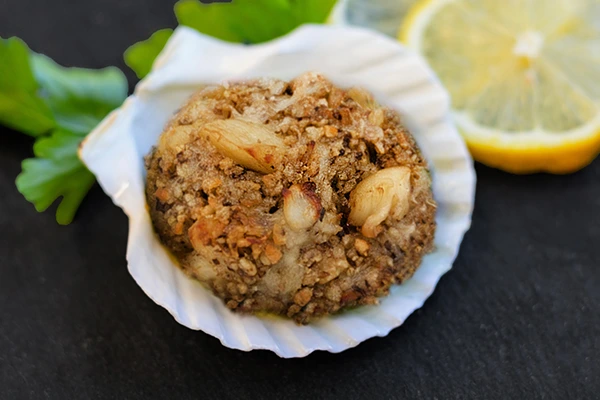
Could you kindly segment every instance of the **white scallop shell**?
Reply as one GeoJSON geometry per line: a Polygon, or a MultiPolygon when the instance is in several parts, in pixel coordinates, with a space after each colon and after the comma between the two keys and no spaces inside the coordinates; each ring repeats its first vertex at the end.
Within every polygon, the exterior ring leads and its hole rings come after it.
{"type": "Polygon", "coordinates": [[[178,28],[155,63],[153,69],[121,107],[112,113],[88,136],[81,149],[80,157],[97,178],[103,189],[128,216],[130,223],[127,256],[129,272],[148,296],[171,313],[178,322],[192,329],[201,330],[217,338],[227,347],[243,350],[268,349],[283,357],[302,357],[316,350],[340,352],[374,336],[384,336],[397,327],[430,296],[441,276],[451,268],[464,234],[469,227],[474,200],[475,177],[471,157],[450,119],[448,94],[423,59],[387,37],[360,28],[307,25],[278,40],[262,45],[248,46],[225,43],[184,27],[178,28]],[[410,117],[407,122],[432,167],[434,195],[438,203],[435,251],[425,257],[421,266],[412,279],[398,286],[376,306],[367,306],[321,319],[307,326],[299,326],[290,320],[236,314],[227,309],[220,300],[176,268],[155,235],[146,206],[144,191],[144,156],[156,142],[169,118],[201,84],[246,78],[269,76],[288,80],[306,71],[321,72],[337,84],[362,86],[387,99],[384,103],[410,117]]]}

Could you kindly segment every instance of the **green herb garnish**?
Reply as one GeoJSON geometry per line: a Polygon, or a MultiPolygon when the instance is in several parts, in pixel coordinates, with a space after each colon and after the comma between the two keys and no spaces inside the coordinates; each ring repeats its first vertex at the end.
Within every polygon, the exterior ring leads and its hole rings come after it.
{"type": "Polygon", "coordinates": [[[63,197],[56,211],[56,219],[59,224],[70,224],[81,202],[96,180],[94,175],[86,169],[77,156],[78,146],[84,136],[72,133],[58,128],[49,136],[38,139],[34,146],[35,158],[23,160],[22,171],[16,181],[17,187],[27,200],[33,203],[37,211],[43,212],[60,197],[63,197]]]}
{"type": "Polygon", "coordinates": [[[109,112],[121,105],[127,95],[128,86],[125,76],[118,68],[112,67],[96,70],[77,68],[66,68],[60,66],[46,56],[34,54],[31,58],[33,72],[40,86],[39,96],[43,98],[51,109],[56,121],[56,125],[67,130],[85,135],[91,131],[109,112]]]}
{"type": "Polygon", "coordinates": [[[39,86],[35,79],[30,66],[29,50],[23,41],[17,38],[0,39],[0,123],[11,128],[33,136],[44,134],[54,127],[55,123],[50,109],[37,94],[39,86]]]}
{"type": "Polygon", "coordinates": [[[21,173],[16,180],[17,188],[40,212],[45,210],[60,198],[56,214],[57,223],[66,224],[71,222],[81,202],[96,180],[79,160],[77,153],[79,144],[92,129],[112,110],[122,103],[127,93],[127,80],[119,69],[111,67],[100,70],[61,67],[46,56],[32,53],[22,41],[16,38],[0,39],[0,86],[0,123],[38,138],[34,145],[34,158],[24,160],[21,173]]]}
{"type": "Polygon", "coordinates": [[[173,29],[163,29],[156,32],[148,39],[137,43],[131,46],[125,51],[124,56],[125,63],[133,70],[140,79],[146,76],[150,72],[153,62],[162,50],[173,32],[173,29]]]}

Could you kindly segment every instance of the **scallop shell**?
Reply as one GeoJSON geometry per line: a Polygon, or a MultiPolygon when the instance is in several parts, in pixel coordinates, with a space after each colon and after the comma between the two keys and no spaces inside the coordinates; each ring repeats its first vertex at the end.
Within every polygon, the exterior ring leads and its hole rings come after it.
{"type": "Polygon", "coordinates": [[[470,226],[474,198],[475,178],[472,160],[450,117],[448,94],[423,59],[385,36],[363,29],[348,27],[307,25],[282,38],[262,45],[248,46],[223,42],[184,27],[178,28],[154,64],[152,72],[138,84],[133,95],[118,109],[113,112],[87,137],[81,148],[80,157],[97,178],[102,188],[129,217],[129,237],[127,251],[128,270],[137,283],[151,299],[169,311],[179,323],[191,329],[203,331],[219,339],[224,346],[241,350],[268,349],[283,357],[303,357],[316,350],[340,352],[374,336],[384,336],[397,327],[430,296],[441,276],[451,268],[464,234],[470,226]],[[358,85],[370,90],[387,105],[401,111],[432,168],[434,195],[438,203],[435,251],[427,255],[413,278],[392,288],[389,296],[382,298],[379,305],[362,307],[318,320],[307,326],[299,326],[287,319],[236,314],[227,309],[219,299],[176,267],[154,233],[144,197],[145,174],[143,157],[157,141],[167,121],[201,84],[268,76],[288,80],[306,71],[318,71],[340,86],[358,85]]]}

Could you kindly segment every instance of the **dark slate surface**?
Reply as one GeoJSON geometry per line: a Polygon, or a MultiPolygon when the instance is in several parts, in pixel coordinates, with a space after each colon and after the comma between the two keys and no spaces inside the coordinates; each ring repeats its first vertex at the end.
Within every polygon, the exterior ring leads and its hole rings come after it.
{"type": "MultiPolygon", "coordinates": [[[[161,399],[292,398],[465,399],[600,399],[600,159],[579,173],[564,177],[543,175],[520,177],[477,166],[479,181],[472,229],[467,235],[453,270],[445,276],[426,305],[386,338],[375,338],[341,354],[317,353],[303,359],[283,360],[265,351],[245,353],[224,348],[215,338],[179,326],[170,315],[147,298],[126,272],[125,255],[127,219],[96,186],[91,192],[73,225],[57,227],[52,213],[39,214],[19,195],[13,183],[22,159],[30,155],[32,140],[5,129],[0,131],[0,399],[161,399]]],[[[108,0],[97,2],[70,0],[0,0],[0,36],[21,36],[34,50],[48,54],[63,64],[91,67],[116,65],[125,69],[120,55],[127,46],[159,28],[174,25],[170,1],[108,0]]]]}

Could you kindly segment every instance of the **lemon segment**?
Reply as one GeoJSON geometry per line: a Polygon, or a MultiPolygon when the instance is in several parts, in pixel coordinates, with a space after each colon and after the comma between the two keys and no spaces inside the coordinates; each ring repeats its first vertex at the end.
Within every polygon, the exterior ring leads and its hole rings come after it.
{"type": "Polygon", "coordinates": [[[515,173],[549,172],[556,173],[571,173],[590,163],[600,151],[600,1],[596,0],[450,0],[423,0],[415,5],[408,15],[399,34],[401,41],[423,54],[451,94],[455,119],[475,159],[488,165],[515,173]]]}

